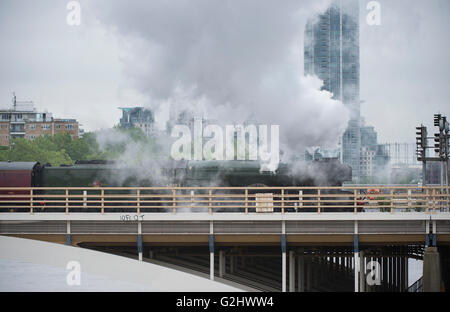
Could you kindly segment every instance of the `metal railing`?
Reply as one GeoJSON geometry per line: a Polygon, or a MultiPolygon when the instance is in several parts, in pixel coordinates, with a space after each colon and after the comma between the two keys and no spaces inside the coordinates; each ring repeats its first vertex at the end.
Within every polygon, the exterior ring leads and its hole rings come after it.
{"type": "Polygon", "coordinates": [[[31,188],[0,188],[0,212],[27,212],[32,214],[36,212],[64,212],[68,214],[74,212],[97,212],[102,214],[110,212],[134,212],[138,214],[145,212],[171,212],[175,214],[179,212],[208,212],[212,214],[216,212],[269,213],[292,213],[310,212],[319,214],[333,212],[352,212],[356,214],[363,212],[384,212],[393,214],[397,211],[408,212],[421,212],[433,214],[440,212],[449,212],[449,187],[417,187],[393,186],[359,187],[203,187],[73,187],[69,188],[59,187],[31,188]]]}
{"type": "Polygon", "coordinates": [[[408,292],[423,292],[423,277],[421,277],[413,284],[408,288],[408,292]]]}

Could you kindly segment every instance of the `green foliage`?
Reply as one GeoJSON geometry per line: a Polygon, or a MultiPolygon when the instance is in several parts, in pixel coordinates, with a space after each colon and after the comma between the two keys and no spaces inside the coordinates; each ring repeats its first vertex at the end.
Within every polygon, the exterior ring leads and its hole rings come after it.
{"type": "Polygon", "coordinates": [[[41,136],[32,141],[25,139],[14,139],[12,143],[11,147],[0,147],[0,161],[37,161],[42,164],[49,163],[53,166],[58,166],[62,164],[72,164],[77,160],[112,160],[121,159],[125,153],[127,157],[133,156],[133,161],[138,162],[146,157],[157,157],[162,152],[155,138],[148,138],[140,128],[125,129],[118,127],[102,131],[108,132],[110,140],[105,142],[101,145],[97,142],[101,141],[99,132],[95,132],[85,133],[81,139],[74,139],[68,134],[57,134],[53,136],[41,136]],[[129,148],[133,145],[133,149],[129,148]]]}
{"type": "Polygon", "coordinates": [[[41,146],[35,141],[31,141],[24,139],[18,138],[13,141],[12,149],[4,150],[0,151],[0,160],[5,161],[9,160],[14,161],[37,161],[41,163],[49,163],[53,165],[72,164],[73,162],[69,155],[66,153],[65,149],[57,149],[56,145],[52,141],[45,140],[41,146]]]}

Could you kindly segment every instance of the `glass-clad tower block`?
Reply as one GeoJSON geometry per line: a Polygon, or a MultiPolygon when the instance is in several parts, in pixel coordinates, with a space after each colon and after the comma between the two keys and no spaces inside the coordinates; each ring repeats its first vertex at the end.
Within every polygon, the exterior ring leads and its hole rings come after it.
{"type": "Polygon", "coordinates": [[[352,167],[354,180],[359,182],[360,149],[361,145],[360,128],[360,96],[359,92],[360,84],[359,20],[359,0],[333,0],[332,4],[324,13],[309,20],[305,28],[304,49],[304,75],[315,75],[323,81],[323,89],[332,93],[334,99],[342,101],[350,112],[350,119],[347,129],[342,138],[341,160],[352,167]]]}

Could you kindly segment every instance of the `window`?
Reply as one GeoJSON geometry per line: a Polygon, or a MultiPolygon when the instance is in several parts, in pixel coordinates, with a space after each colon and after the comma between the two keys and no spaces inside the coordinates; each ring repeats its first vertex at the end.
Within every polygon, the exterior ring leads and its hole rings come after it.
{"type": "Polygon", "coordinates": [[[50,130],[51,129],[51,125],[49,124],[42,124],[41,127],[42,130],[50,130]]]}
{"type": "Polygon", "coordinates": [[[9,120],[10,118],[10,114],[2,114],[1,118],[2,116],[2,120],[9,120]]]}
{"type": "Polygon", "coordinates": [[[30,140],[34,140],[35,138],[35,136],[34,135],[30,135],[29,138],[30,140]]]}
{"type": "Polygon", "coordinates": [[[29,124],[28,128],[30,129],[28,130],[35,130],[36,129],[36,125],[34,124],[29,124]]]}
{"type": "Polygon", "coordinates": [[[68,130],[74,130],[74,125],[72,124],[67,124],[66,126],[65,124],[65,129],[68,130]]]}
{"type": "Polygon", "coordinates": [[[57,125],[55,125],[55,127],[57,130],[61,129],[61,125],[59,124],[57,125]]]}

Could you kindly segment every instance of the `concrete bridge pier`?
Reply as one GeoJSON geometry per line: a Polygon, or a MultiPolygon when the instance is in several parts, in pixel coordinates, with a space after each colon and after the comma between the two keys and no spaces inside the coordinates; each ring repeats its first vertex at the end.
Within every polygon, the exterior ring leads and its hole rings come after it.
{"type": "Polygon", "coordinates": [[[427,247],[425,251],[423,263],[423,292],[441,292],[441,277],[440,258],[439,253],[436,247],[427,247]]]}

